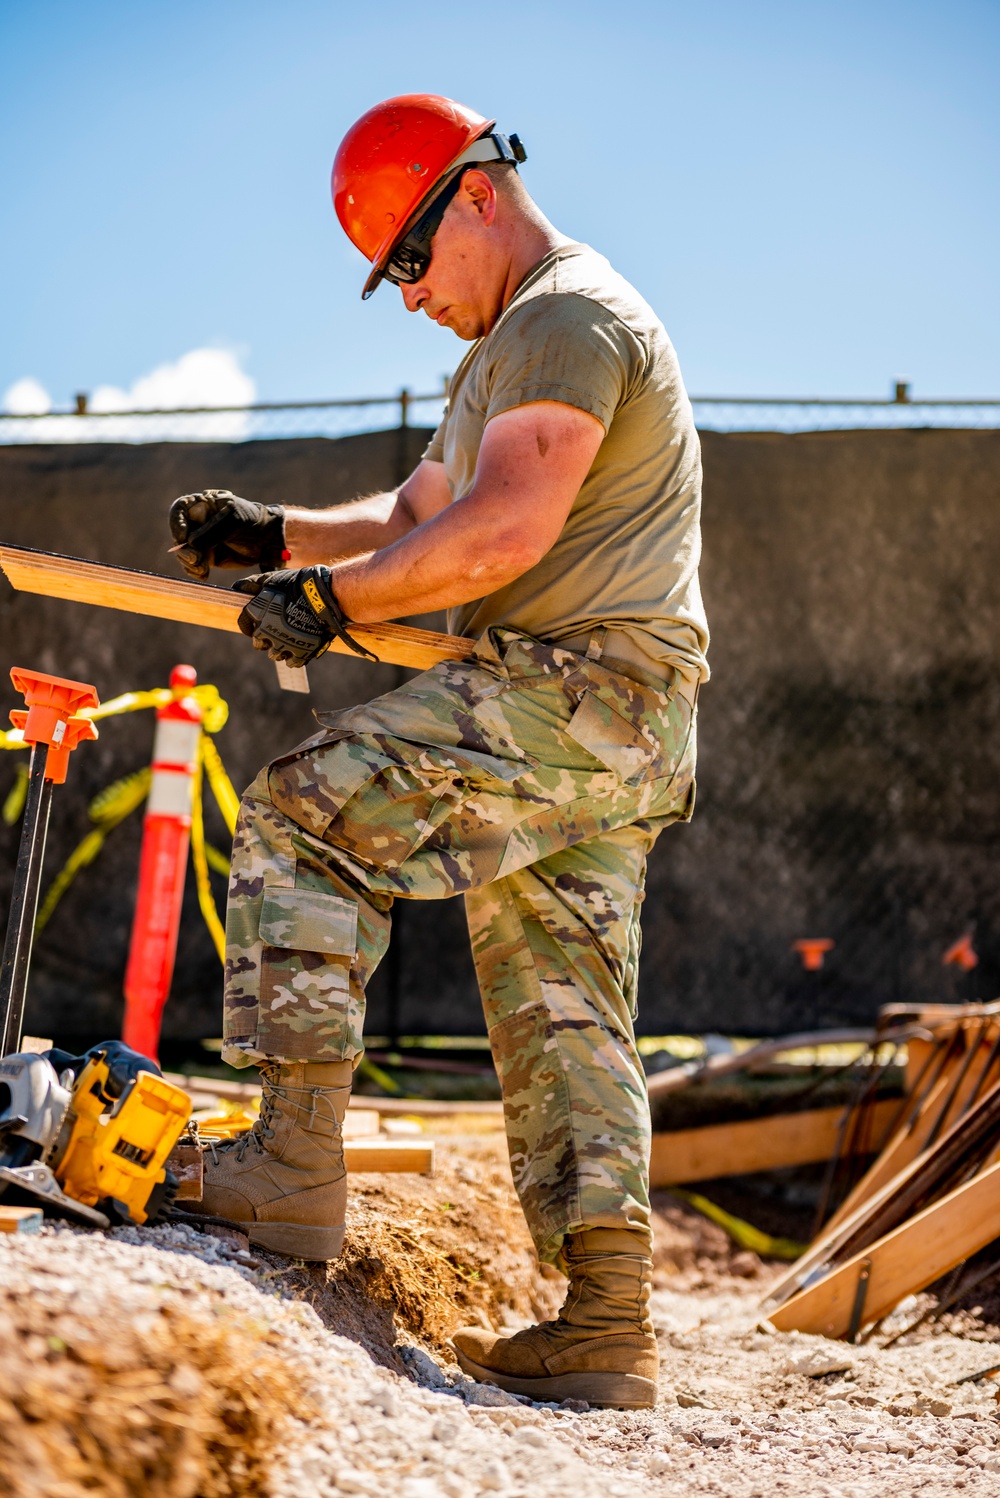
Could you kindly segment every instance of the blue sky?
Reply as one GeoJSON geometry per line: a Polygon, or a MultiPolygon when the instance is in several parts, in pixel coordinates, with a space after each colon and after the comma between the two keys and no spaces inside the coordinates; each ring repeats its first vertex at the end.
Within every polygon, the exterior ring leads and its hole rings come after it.
{"type": "Polygon", "coordinates": [[[463,352],[453,335],[406,313],[393,287],[361,304],[362,261],[340,232],[329,199],[329,169],[339,139],[356,116],[381,97],[422,89],[452,94],[520,133],[530,150],[524,181],[560,229],[603,250],[658,310],[676,344],[694,394],[886,395],[894,377],[910,378],[916,396],[1000,395],[1000,6],[993,0],[689,2],[459,5],[438,0],[351,6],[330,0],[131,0],[0,0],[0,272],[5,292],[0,355],[0,391],[31,375],[63,406],[75,392],[109,384],[126,391],[155,368],[207,347],[234,353],[260,399],[329,397],[434,388],[463,352]]]}

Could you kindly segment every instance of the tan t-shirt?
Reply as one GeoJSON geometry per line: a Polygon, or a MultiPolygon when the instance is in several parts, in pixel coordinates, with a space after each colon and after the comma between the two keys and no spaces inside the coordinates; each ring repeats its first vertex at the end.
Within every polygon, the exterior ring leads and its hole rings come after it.
{"type": "Polygon", "coordinates": [[[700,551],[700,446],[676,357],[663,325],[637,292],[594,249],[573,243],[549,252],[527,275],[490,334],[475,343],[452,378],[448,411],[423,456],[443,463],[454,500],[471,491],[485,422],[506,410],[544,399],[578,407],[600,419],[607,433],[556,543],[539,563],[497,593],[449,610],[448,627],[453,633],[476,636],[492,625],[508,625],[553,644],[601,625],[625,630],[653,659],[674,665],[690,677],[706,680],[708,632],[697,574],[700,551]]]}

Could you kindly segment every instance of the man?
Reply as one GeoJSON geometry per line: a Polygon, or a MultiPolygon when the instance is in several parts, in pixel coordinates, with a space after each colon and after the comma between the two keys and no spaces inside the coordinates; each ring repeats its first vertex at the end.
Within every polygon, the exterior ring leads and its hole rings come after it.
{"type": "Polygon", "coordinates": [[[422,311],[472,345],[452,381],[448,411],[415,471],[398,490],[320,512],[255,505],[218,490],[182,498],[170,512],[181,559],[192,576],[256,560],[265,571],[234,586],[251,595],[240,625],[271,657],[302,664],[359,623],[448,608],[450,630],[478,640],[466,661],[445,663],[365,706],[318,716],[324,731],[264,770],[245,796],[235,841],[227,932],[225,1059],[263,1070],[262,1120],[208,1162],[203,1210],[239,1221],[255,1244],[312,1259],[334,1258],[342,1246],[345,1188],[339,1130],[362,1041],[365,983],[388,945],[393,900],[465,896],[477,972],[503,1095],[513,1177],[541,1259],[560,1266],[572,1283],[558,1320],[503,1338],[475,1327],[454,1334],[459,1363],[471,1376],[538,1399],[582,1398],[597,1406],[640,1407],[656,1401],[657,1349],[647,1311],[651,1270],[648,1188],[649,1113],[633,1032],[645,857],[662,826],[690,818],[693,802],[694,706],[708,639],[698,585],[700,446],[672,348],[656,315],[600,255],[558,233],[526,193],[516,170],[524,149],[471,110],[433,95],[391,99],[365,114],[342,142],[334,168],[334,202],[344,230],[373,263],[365,296],[384,278],[399,284],[407,310],[422,311]]]}

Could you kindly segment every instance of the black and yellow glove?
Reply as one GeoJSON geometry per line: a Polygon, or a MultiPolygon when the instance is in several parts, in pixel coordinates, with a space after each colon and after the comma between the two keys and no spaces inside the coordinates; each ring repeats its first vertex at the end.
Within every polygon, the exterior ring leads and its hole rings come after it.
{"type": "Polygon", "coordinates": [[[354,652],[376,662],[378,658],[358,644],[347,631],[345,617],[332,589],[330,568],[318,566],[269,572],[240,580],[233,585],[233,591],[254,595],[237,618],[240,630],[251,638],[255,649],[266,650],[271,659],[285,662],[294,667],[301,667],[325,652],[334,638],[339,638],[354,652]]]}
{"type": "Polygon", "coordinates": [[[241,498],[225,490],[211,489],[182,496],[171,504],[168,517],[171,533],[176,543],[175,554],[188,575],[197,580],[206,580],[212,567],[245,568],[258,564],[266,571],[280,566],[284,556],[284,507],[268,506],[241,498]]]}

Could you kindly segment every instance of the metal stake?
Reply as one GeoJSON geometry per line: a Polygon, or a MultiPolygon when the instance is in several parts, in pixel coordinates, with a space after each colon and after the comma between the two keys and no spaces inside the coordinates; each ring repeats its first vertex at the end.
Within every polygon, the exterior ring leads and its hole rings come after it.
{"type": "Polygon", "coordinates": [[[45,778],[47,747],[43,742],[32,745],[29,767],[29,778],[0,975],[0,1057],[17,1051],[21,1041],[27,983],[52,795],[52,782],[45,778]]]}

